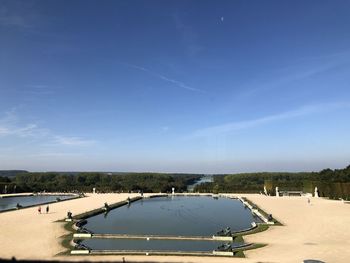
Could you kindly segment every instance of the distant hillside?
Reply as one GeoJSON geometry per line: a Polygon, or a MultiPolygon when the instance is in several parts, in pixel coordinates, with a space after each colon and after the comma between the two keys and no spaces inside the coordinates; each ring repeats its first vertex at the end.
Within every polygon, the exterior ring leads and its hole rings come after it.
{"type": "Polygon", "coordinates": [[[28,173],[28,171],[24,170],[0,170],[0,177],[14,177],[19,174],[28,173]]]}

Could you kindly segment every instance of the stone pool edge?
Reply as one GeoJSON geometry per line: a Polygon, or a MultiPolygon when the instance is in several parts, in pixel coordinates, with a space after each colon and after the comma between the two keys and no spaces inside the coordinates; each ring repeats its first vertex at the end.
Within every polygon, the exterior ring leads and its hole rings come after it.
{"type": "MultiPolygon", "coordinates": [[[[268,245],[264,243],[249,243],[233,249],[232,252],[216,251],[215,250],[211,253],[207,252],[198,252],[172,251],[168,253],[161,251],[144,252],[144,251],[124,251],[113,250],[108,252],[117,255],[159,255],[176,256],[180,255],[185,256],[205,256],[244,257],[244,251],[260,248],[268,245]]],[[[74,249],[75,243],[74,241],[77,228],[76,229],[75,223],[79,221],[101,213],[106,212],[105,206],[100,208],[94,209],[77,215],[73,217],[73,221],[67,221],[64,227],[69,232],[61,242],[61,245],[68,250],[59,254],[66,255],[112,255],[101,252],[104,250],[78,250],[74,249]],[[102,253],[95,253],[97,251],[102,253]]],[[[144,198],[146,199],[151,198],[171,196],[203,196],[220,197],[232,199],[238,199],[245,205],[250,209],[252,213],[256,215],[265,222],[264,218],[268,221],[261,213],[255,213],[260,210],[254,209],[252,205],[251,205],[240,197],[223,194],[214,194],[184,193],[179,193],[177,194],[156,194],[145,197],[139,196],[109,205],[110,210],[126,205],[144,198]]],[[[248,229],[237,231],[232,233],[232,240],[227,240],[223,239],[222,241],[232,241],[236,238],[242,238],[243,242],[244,242],[243,236],[258,233],[267,230],[272,224],[262,223],[258,223],[255,225],[248,229]]],[[[75,237],[77,238],[91,238],[92,234],[86,233],[86,236],[75,237]]],[[[215,240],[214,235],[211,240],[215,240]]]]}

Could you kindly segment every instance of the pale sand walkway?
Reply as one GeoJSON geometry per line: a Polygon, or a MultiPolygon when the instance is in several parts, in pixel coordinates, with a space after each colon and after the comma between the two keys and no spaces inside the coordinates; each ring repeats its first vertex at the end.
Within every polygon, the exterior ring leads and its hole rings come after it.
{"type": "MultiPolygon", "coordinates": [[[[266,211],[272,214],[286,226],[272,227],[268,231],[248,236],[244,239],[249,242],[269,243],[267,247],[246,252],[247,258],[242,259],[236,258],[168,257],[125,256],[127,261],[191,262],[231,262],[236,263],[241,262],[245,263],[258,262],[300,262],[304,259],[317,259],[326,262],[346,263],[350,262],[350,205],[341,202],[322,199],[311,199],[311,205],[307,204],[307,199],[302,197],[277,198],[258,195],[244,195],[266,211]]],[[[10,258],[14,256],[18,259],[28,259],[85,260],[121,261],[121,256],[58,257],[54,256],[63,250],[59,242],[59,237],[66,233],[61,223],[54,223],[54,221],[65,218],[67,210],[71,210],[75,214],[103,206],[103,202],[114,203],[136,195],[130,194],[96,194],[86,198],[62,202],[50,205],[50,213],[38,215],[36,207],[0,214],[0,242],[1,246],[0,258],[10,258]]]]}
{"type": "Polygon", "coordinates": [[[307,198],[303,197],[269,197],[258,195],[247,195],[248,198],[266,211],[272,214],[286,226],[280,227],[276,226],[265,232],[246,237],[245,241],[269,243],[268,247],[262,249],[246,252],[247,257],[270,262],[302,262],[303,259],[315,259],[322,260],[326,262],[350,262],[350,205],[337,201],[318,198],[311,198],[311,204],[307,204],[307,198]]]}

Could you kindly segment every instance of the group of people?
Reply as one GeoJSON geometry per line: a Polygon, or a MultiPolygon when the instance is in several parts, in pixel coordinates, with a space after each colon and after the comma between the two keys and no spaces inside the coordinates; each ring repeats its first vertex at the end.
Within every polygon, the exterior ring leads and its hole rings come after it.
{"type": "MultiPolygon", "coordinates": [[[[46,208],[46,213],[49,213],[49,205],[47,205],[46,208]]],[[[41,214],[41,206],[39,206],[38,209],[38,213],[41,214]]]]}

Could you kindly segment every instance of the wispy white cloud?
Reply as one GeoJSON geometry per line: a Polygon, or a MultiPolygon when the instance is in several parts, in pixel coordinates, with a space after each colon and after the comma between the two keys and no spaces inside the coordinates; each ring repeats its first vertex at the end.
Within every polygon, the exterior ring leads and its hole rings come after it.
{"type": "Polygon", "coordinates": [[[170,131],[168,130],[170,129],[169,126],[164,126],[160,128],[162,129],[161,130],[164,132],[170,131]]]}
{"type": "Polygon", "coordinates": [[[26,99],[31,99],[36,98],[43,96],[49,95],[53,95],[61,87],[53,87],[48,85],[40,84],[32,84],[28,85],[25,85],[21,87],[19,87],[14,90],[10,87],[2,87],[1,91],[10,91],[15,92],[20,96],[25,96],[26,99]]]}
{"type": "Polygon", "coordinates": [[[249,96],[253,95],[257,93],[261,94],[261,93],[280,88],[287,84],[302,80],[313,77],[314,76],[323,73],[336,67],[335,65],[322,65],[316,67],[310,68],[303,71],[286,74],[281,77],[278,77],[270,81],[264,82],[257,84],[252,84],[257,87],[248,89],[241,94],[243,96],[249,96]]]}
{"type": "Polygon", "coordinates": [[[37,125],[33,123],[31,123],[23,125],[18,125],[18,118],[15,113],[15,109],[6,112],[4,117],[0,119],[0,136],[12,136],[27,137],[32,136],[39,133],[43,134],[44,131],[41,129],[39,129],[37,125]]]}
{"type": "Polygon", "coordinates": [[[40,130],[36,124],[28,124],[22,127],[19,127],[12,130],[12,133],[17,135],[21,137],[24,137],[35,136],[35,134],[39,134],[37,133],[43,134],[43,131],[41,129],[40,130]]]}
{"type": "Polygon", "coordinates": [[[80,153],[62,152],[43,152],[39,153],[32,153],[31,152],[30,157],[44,157],[42,158],[49,157],[69,157],[82,156],[82,154],[80,153]]]}
{"type": "Polygon", "coordinates": [[[349,68],[350,51],[343,52],[316,57],[305,58],[296,60],[294,64],[274,70],[267,71],[266,76],[263,78],[255,77],[253,81],[242,86],[245,90],[238,97],[245,97],[279,89],[283,89],[286,85],[296,82],[314,78],[321,75],[325,76],[327,72],[334,70],[340,67],[349,68]]]}
{"type": "Polygon", "coordinates": [[[0,123],[0,137],[3,136],[16,136],[24,138],[29,137],[41,137],[46,135],[47,134],[47,130],[39,128],[36,124],[27,124],[23,126],[19,126],[12,124],[11,125],[0,123]]]}
{"type": "Polygon", "coordinates": [[[180,13],[176,13],[172,16],[176,28],[178,32],[179,32],[186,52],[188,56],[192,58],[195,57],[201,52],[205,49],[198,41],[198,36],[196,30],[190,24],[186,23],[185,22],[185,18],[184,16],[179,14],[180,13]]]}
{"type": "Polygon", "coordinates": [[[251,128],[270,123],[277,121],[284,120],[317,113],[326,112],[342,108],[350,108],[350,103],[337,102],[339,103],[330,103],[310,105],[304,106],[300,108],[289,111],[284,112],[266,116],[254,119],[235,122],[231,122],[205,128],[196,130],[189,136],[190,138],[199,137],[208,137],[232,132],[240,130],[245,129],[251,128]]]}
{"type": "Polygon", "coordinates": [[[29,26],[25,20],[24,21],[23,17],[16,15],[8,15],[3,13],[1,14],[0,12],[0,24],[2,25],[9,26],[13,26],[25,28],[29,27],[29,26]]]}
{"type": "Polygon", "coordinates": [[[34,123],[24,124],[20,124],[19,119],[14,109],[10,111],[6,112],[4,117],[0,119],[0,140],[2,137],[13,136],[23,138],[29,138],[42,141],[44,143],[51,145],[76,146],[87,146],[96,143],[96,141],[83,138],[84,137],[58,135],[52,131],[48,129],[40,127],[38,124],[34,123]]]}
{"type": "Polygon", "coordinates": [[[0,7],[0,25],[11,27],[24,28],[29,28],[31,27],[33,22],[34,16],[33,14],[17,12],[14,10],[10,8],[5,7],[5,5],[4,5],[0,7]]]}
{"type": "Polygon", "coordinates": [[[41,84],[30,84],[32,85],[27,85],[25,90],[23,91],[28,94],[37,96],[40,95],[50,95],[54,93],[54,88],[47,85],[41,84]]]}
{"type": "Polygon", "coordinates": [[[89,140],[79,137],[75,137],[59,136],[55,136],[55,140],[58,144],[70,146],[79,146],[90,145],[95,143],[97,142],[93,140],[89,140]]]}
{"type": "Polygon", "coordinates": [[[136,69],[147,73],[156,77],[167,82],[171,83],[180,88],[195,92],[206,92],[200,89],[191,87],[184,83],[180,81],[173,79],[167,77],[163,75],[145,68],[136,65],[130,64],[125,64],[128,66],[136,69]]]}

